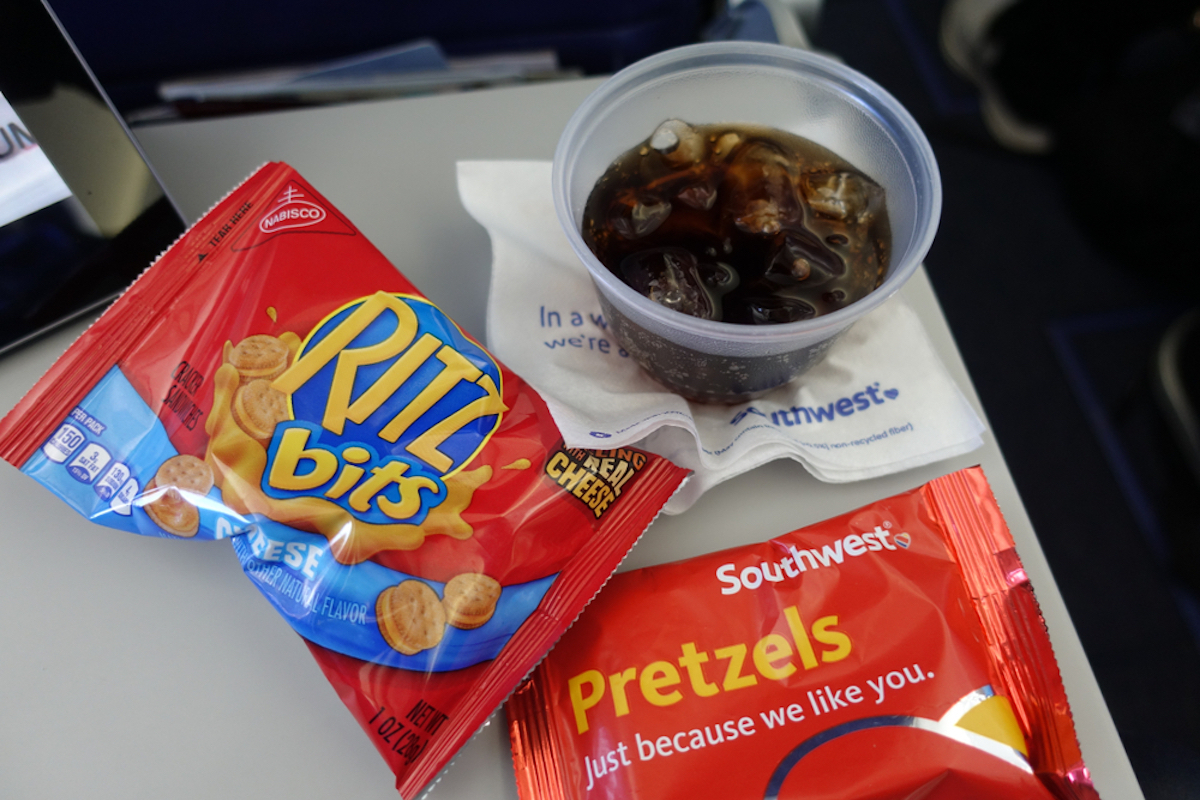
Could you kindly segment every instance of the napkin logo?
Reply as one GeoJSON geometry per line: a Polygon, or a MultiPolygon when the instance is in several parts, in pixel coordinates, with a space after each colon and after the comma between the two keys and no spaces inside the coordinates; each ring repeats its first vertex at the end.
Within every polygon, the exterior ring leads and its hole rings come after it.
{"type": "Polygon", "coordinates": [[[889,401],[897,400],[901,394],[898,388],[881,389],[880,382],[874,382],[862,390],[832,401],[824,405],[804,406],[794,406],[769,412],[750,406],[736,413],[730,421],[730,425],[736,425],[749,415],[753,414],[768,420],[776,427],[793,427],[806,424],[811,425],[834,421],[840,417],[847,417],[857,413],[866,412],[889,401]]]}
{"type": "Polygon", "coordinates": [[[355,235],[354,229],[332,209],[326,206],[314,192],[295,180],[290,180],[268,205],[254,228],[244,233],[236,240],[232,250],[244,250],[257,246],[282,235],[295,234],[318,234],[355,235]]]}

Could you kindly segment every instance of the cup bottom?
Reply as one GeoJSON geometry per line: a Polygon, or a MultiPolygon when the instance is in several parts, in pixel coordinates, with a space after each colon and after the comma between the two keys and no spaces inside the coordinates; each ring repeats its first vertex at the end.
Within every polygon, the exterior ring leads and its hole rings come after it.
{"type": "Polygon", "coordinates": [[[787,353],[759,356],[729,356],[705,353],[674,343],[646,330],[620,311],[600,292],[599,297],[603,311],[620,346],[653,378],[670,391],[696,402],[719,404],[734,404],[751,400],[798,377],[821,362],[832,345],[846,329],[836,333],[829,338],[787,353]]]}

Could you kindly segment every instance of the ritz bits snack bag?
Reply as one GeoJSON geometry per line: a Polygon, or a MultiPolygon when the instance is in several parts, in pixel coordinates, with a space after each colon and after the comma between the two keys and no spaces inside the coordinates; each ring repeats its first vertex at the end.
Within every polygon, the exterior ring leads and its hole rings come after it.
{"type": "Polygon", "coordinates": [[[231,193],[168,250],[72,347],[0,424],[0,455],[97,522],[130,532],[179,539],[229,539],[248,576],[307,643],[331,683],[395,771],[401,796],[416,796],[539,660],[598,590],[684,477],[683,471],[656,457],[631,449],[602,452],[566,450],[542,399],[421,295],[338,211],[286,164],[267,164],[231,193]]]}
{"type": "Polygon", "coordinates": [[[1000,800],[1015,798],[1097,799],[1083,762],[1064,691],[1041,615],[983,471],[974,467],[819,524],[759,544],[617,575],[507,705],[518,787],[523,800],[668,800],[710,797],[732,800],[893,800],[897,798],[1000,800]]]}

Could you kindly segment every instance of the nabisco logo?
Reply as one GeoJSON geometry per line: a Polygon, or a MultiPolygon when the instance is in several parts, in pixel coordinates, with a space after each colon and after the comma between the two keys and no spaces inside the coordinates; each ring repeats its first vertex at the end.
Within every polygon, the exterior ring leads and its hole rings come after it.
{"type": "Polygon", "coordinates": [[[327,215],[323,207],[304,198],[305,194],[292,184],[280,195],[278,204],[259,220],[258,227],[262,233],[271,234],[290,229],[309,227],[323,222],[327,215]]]}
{"type": "MultiPolygon", "coordinates": [[[[299,180],[289,180],[278,192],[257,218],[257,222],[236,234],[231,249],[237,251],[256,247],[281,236],[298,235],[332,235],[353,236],[357,234],[354,228],[331,206],[313,190],[299,180]]],[[[232,226],[226,226],[231,230],[222,230],[222,235],[232,231],[232,226]]]]}

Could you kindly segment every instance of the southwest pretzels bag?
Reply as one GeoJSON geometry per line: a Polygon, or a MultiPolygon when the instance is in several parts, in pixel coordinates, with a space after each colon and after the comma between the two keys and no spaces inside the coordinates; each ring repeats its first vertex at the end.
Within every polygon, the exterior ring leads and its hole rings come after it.
{"type": "Polygon", "coordinates": [[[265,164],[186,233],[87,331],[0,424],[0,455],[95,522],[125,531],[171,539],[228,539],[249,577],[305,641],[334,687],[395,772],[402,797],[417,796],[559,637],[602,585],[686,475],[678,467],[637,450],[589,451],[566,449],[541,398],[420,294],[338,211],[286,164],[265,164]]]}
{"type": "Polygon", "coordinates": [[[926,800],[1098,800],[1078,745],[1063,685],[1032,590],[983,472],[972,467],[839,517],[757,544],[617,575],[506,705],[521,800],[683,800],[704,796],[732,800],[926,800]]]}

